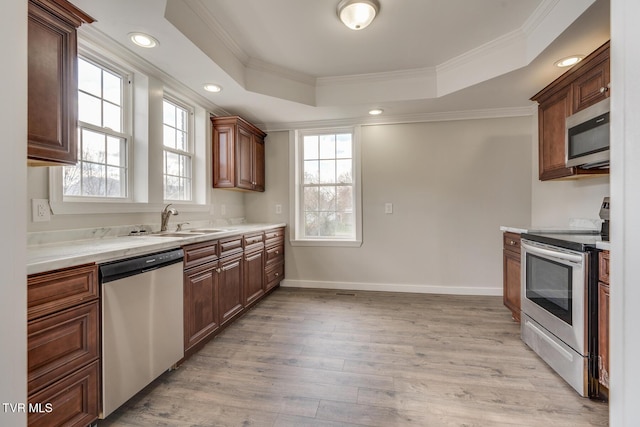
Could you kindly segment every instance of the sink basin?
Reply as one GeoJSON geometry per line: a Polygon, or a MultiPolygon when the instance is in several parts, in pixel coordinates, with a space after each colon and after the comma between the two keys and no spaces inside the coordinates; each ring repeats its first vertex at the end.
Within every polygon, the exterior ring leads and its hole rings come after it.
{"type": "Polygon", "coordinates": [[[191,237],[195,235],[202,235],[206,233],[202,232],[188,232],[184,231],[186,232],[164,232],[153,234],[152,235],[152,236],[163,237],[191,237]]]}
{"type": "Polygon", "coordinates": [[[199,229],[193,229],[189,231],[192,233],[214,233],[223,232],[234,231],[230,229],[210,228],[201,228],[199,229]]]}

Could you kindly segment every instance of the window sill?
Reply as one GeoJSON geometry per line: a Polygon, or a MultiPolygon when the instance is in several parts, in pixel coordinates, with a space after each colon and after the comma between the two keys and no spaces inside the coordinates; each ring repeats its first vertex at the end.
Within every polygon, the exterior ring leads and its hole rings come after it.
{"type": "Polygon", "coordinates": [[[291,246],[316,247],[362,247],[362,240],[313,240],[309,239],[307,240],[290,240],[291,246]]]}

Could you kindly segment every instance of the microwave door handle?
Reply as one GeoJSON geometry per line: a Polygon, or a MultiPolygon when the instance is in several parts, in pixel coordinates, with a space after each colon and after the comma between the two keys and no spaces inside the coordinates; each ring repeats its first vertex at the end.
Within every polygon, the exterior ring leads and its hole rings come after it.
{"type": "Polygon", "coordinates": [[[578,264],[582,263],[582,258],[580,255],[576,255],[563,252],[555,251],[530,245],[524,242],[521,242],[521,246],[525,248],[527,252],[544,256],[564,261],[572,262],[578,264]]]}

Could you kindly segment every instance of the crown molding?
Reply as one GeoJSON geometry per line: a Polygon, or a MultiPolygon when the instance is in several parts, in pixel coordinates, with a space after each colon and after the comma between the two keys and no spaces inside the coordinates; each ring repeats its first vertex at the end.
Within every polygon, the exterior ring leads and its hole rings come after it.
{"type": "Polygon", "coordinates": [[[335,127],[342,127],[358,125],[366,126],[377,125],[385,125],[415,123],[486,119],[533,116],[537,111],[537,104],[525,107],[504,108],[443,112],[410,114],[380,117],[369,117],[351,118],[335,120],[327,120],[296,122],[268,123],[263,123],[258,126],[266,132],[287,131],[293,130],[335,127]]]}
{"type": "Polygon", "coordinates": [[[176,79],[114,40],[93,26],[84,25],[78,29],[78,39],[80,47],[87,49],[102,56],[113,56],[119,60],[147,75],[151,76],[163,82],[166,87],[175,92],[182,94],[198,104],[214,115],[228,115],[225,109],[215,104],[176,79]]]}

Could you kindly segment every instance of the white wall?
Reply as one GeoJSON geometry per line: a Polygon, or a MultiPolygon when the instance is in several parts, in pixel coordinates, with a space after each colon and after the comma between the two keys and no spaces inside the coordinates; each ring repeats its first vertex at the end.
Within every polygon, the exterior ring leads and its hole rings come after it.
{"type": "MultiPolygon", "coordinates": [[[[531,117],[511,118],[389,125],[365,126],[362,131],[363,245],[359,248],[287,247],[285,285],[374,290],[502,295],[502,242],[499,226],[506,224],[529,224],[531,208],[531,117]],[[386,202],[394,203],[393,215],[383,214],[386,202]]],[[[267,160],[267,193],[245,196],[247,216],[250,220],[288,222],[288,132],[270,133],[266,144],[267,160]],[[284,215],[275,215],[275,203],[282,203],[284,215]]]]}
{"type": "Polygon", "coordinates": [[[640,181],[640,83],[640,54],[640,27],[636,19],[640,14],[640,3],[636,0],[612,0],[611,75],[612,88],[611,121],[612,153],[611,200],[612,204],[611,235],[610,346],[610,423],[612,427],[637,426],[640,419],[640,387],[640,360],[640,285],[637,281],[640,276],[640,194],[638,188],[640,181]]]}
{"type": "MultiPolygon", "coordinates": [[[[27,390],[26,293],[26,148],[27,123],[27,1],[3,2],[0,38],[6,42],[0,44],[0,57],[4,58],[0,91],[3,101],[0,105],[0,119],[2,154],[0,158],[0,205],[3,224],[2,253],[0,257],[0,403],[26,403],[27,390]]],[[[26,414],[6,412],[3,404],[0,408],[0,426],[26,426],[26,414]]]]}

